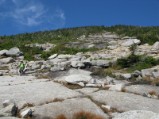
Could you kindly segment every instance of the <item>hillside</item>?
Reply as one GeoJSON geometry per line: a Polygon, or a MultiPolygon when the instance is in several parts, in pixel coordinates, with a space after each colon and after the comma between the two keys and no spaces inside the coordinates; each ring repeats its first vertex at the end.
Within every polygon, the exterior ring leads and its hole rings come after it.
{"type": "Polygon", "coordinates": [[[1,36],[0,39],[0,118],[9,119],[29,118],[30,119],[147,119],[159,119],[159,27],[149,27],[127,26],[118,25],[110,27],[98,26],[72,28],[41,32],[21,34],[10,36],[1,36]],[[21,74],[19,71],[22,65],[19,65],[22,60],[25,66],[21,74]]]}
{"type": "MultiPolygon", "coordinates": [[[[141,44],[147,43],[151,45],[157,41],[159,41],[159,27],[148,27],[130,26],[118,25],[116,26],[107,27],[101,26],[79,27],[75,28],[62,29],[50,31],[37,32],[33,33],[28,33],[15,35],[7,36],[0,36],[0,42],[1,42],[0,46],[0,50],[7,49],[14,47],[19,47],[21,51],[25,52],[25,54],[24,55],[27,60],[32,60],[33,58],[32,56],[36,54],[40,54],[44,53],[45,56],[43,56],[44,58],[49,55],[51,54],[49,53],[45,54],[45,53],[37,48],[23,47],[27,44],[38,43],[47,43],[47,42],[51,43],[56,44],[57,47],[56,48],[52,53],[59,53],[59,47],[61,50],[61,46],[63,46],[63,44],[67,44],[69,42],[76,42],[78,37],[85,35],[86,37],[90,34],[100,34],[104,32],[110,32],[118,34],[121,37],[127,36],[132,37],[136,37],[136,38],[141,40],[141,44]]],[[[65,51],[67,50],[69,51],[65,53],[69,53],[74,54],[81,51],[84,52],[89,51],[89,49],[85,49],[85,48],[80,49],[74,48],[65,48],[64,46],[65,51]]],[[[96,49],[90,49],[91,50],[98,50],[96,49]]]]}

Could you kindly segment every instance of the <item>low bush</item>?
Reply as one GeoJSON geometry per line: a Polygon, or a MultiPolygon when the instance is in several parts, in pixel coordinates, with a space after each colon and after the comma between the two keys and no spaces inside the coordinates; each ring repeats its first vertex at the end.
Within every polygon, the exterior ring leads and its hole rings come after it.
{"type": "Polygon", "coordinates": [[[103,77],[109,76],[114,77],[113,73],[115,69],[114,69],[110,67],[111,68],[102,69],[104,68],[96,68],[91,70],[92,72],[93,73],[90,75],[94,76],[92,75],[96,76],[103,77]]]}
{"type": "Polygon", "coordinates": [[[42,52],[42,49],[41,49],[37,47],[30,47],[26,46],[22,46],[18,48],[20,48],[20,49],[24,54],[24,59],[26,60],[30,60],[28,61],[33,60],[34,60],[34,55],[39,54],[43,53],[42,52]]]}
{"type": "MultiPolygon", "coordinates": [[[[105,119],[101,116],[90,112],[81,111],[79,112],[78,112],[74,114],[73,115],[72,119],[105,119]]],[[[65,115],[61,114],[59,115],[54,119],[67,119],[65,115]]]]}
{"type": "Polygon", "coordinates": [[[154,58],[150,56],[138,55],[131,54],[131,55],[125,58],[121,58],[117,60],[117,65],[121,67],[122,68],[128,68],[128,70],[132,71],[144,69],[148,68],[152,68],[151,67],[156,65],[159,64],[159,61],[154,58]]]}

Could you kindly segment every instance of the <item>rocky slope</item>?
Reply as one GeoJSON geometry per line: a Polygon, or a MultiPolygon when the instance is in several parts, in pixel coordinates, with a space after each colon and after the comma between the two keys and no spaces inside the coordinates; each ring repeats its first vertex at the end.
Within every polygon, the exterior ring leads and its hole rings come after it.
{"type": "MultiPolygon", "coordinates": [[[[74,55],[66,54],[53,54],[46,60],[42,60],[39,55],[39,60],[33,61],[24,61],[27,62],[26,72],[24,76],[19,76],[17,68],[20,60],[24,60],[23,53],[16,47],[6,50],[5,49],[0,51],[0,112],[0,118],[8,119],[21,118],[49,119],[58,117],[59,115],[63,115],[69,119],[74,118],[73,115],[82,111],[85,114],[91,113],[97,115],[102,119],[110,119],[108,118],[117,119],[155,119],[159,118],[159,87],[151,85],[137,83],[146,80],[157,81],[159,77],[159,66],[157,65],[151,68],[139,70],[140,71],[128,72],[119,70],[115,70],[111,75],[107,75],[103,77],[99,77],[98,75],[92,75],[96,69],[100,71],[107,70],[114,64],[115,64],[118,58],[126,57],[131,54],[130,47],[135,44],[136,45],[135,54],[151,56],[158,59],[159,53],[159,43],[157,42],[151,46],[147,44],[141,45],[139,39],[127,37],[122,37],[105,31],[104,33],[85,36],[84,35],[78,38],[76,42],[70,42],[65,44],[66,47],[91,48],[96,48],[99,50],[84,53],[80,52],[74,55]]],[[[26,46],[33,47],[31,46],[44,47],[42,48],[47,51],[56,45],[47,43],[48,44],[29,44],[26,46]]]]}

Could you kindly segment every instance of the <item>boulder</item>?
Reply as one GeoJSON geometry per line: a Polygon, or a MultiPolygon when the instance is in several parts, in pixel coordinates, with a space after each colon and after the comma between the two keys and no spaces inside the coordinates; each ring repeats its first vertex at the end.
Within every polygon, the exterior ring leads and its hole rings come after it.
{"type": "Polygon", "coordinates": [[[53,59],[57,57],[58,55],[59,54],[55,54],[51,55],[48,59],[53,59]]]}
{"type": "Polygon", "coordinates": [[[130,83],[126,80],[118,80],[112,77],[108,76],[106,76],[106,78],[99,79],[102,81],[106,84],[110,85],[121,84],[126,85],[130,83]]]}
{"type": "Polygon", "coordinates": [[[137,70],[133,72],[132,75],[133,77],[137,77],[141,75],[141,72],[137,70]]]}
{"type": "Polygon", "coordinates": [[[84,86],[89,87],[102,87],[102,84],[96,84],[88,83],[84,86]]]}
{"type": "Polygon", "coordinates": [[[56,71],[61,71],[65,70],[65,67],[64,67],[60,65],[54,65],[50,70],[55,72],[56,71]]]}
{"type": "Polygon", "coordinates": [[[143,78],[148,76],[152,76],[153,69],[142,69],[141,72],[141,74],[143,78]]]}
{"type": "Polygon", "coordinates": [[[10,49],[9,49],[7,53],[6,51],[6,55],[9,56],[18,56],[22,55],[22,51],[21,53],[19,49],[20,48],[14,47],[10,49]]]}
{"type": "Polygon", "coordinates": [[[151,49],[152,50],[159,50],[159,41],[158,41],[154,43],[151,49]]]}
{"type": "Polygon", "coordinates": [[[5,54],[9,51],[7,50],[1,50],[0,52],[0,56],[5,54]]]}
{"type": "Polygon", "coordinates": [[[109,48],[107,49],[113,50],[117,48],[117,46],[115,45],[110,45],[106,47],[109,48]]]}
{"type": "Polygon", "coordinates": [[[6,64],[14,62],[14,59],[12,57],[8,57],[6,58],[0,59],[0,64],[6,64]]]}
{"type": "Polygon", "coordinates": [[[108,85],[105,87],[109,87],[109,90],[114,91],[122,91],[125,86],[124,84],[117,84],[115,85],[108,85]]]}
{"type": "Polygon", "coordinates": [[[85,66],[83,62],[79,61],[71,61],[71,66],[74,68],[79,68],[77,67],[81,68],[85,66]]]}
{"type": "Polygon", "coordinates": [[[93,60],[92,59],[91,64],[94,66],[106,67],[110,66],[110,61],[106,60],[93,60]]]}
{"type": "Polygon", "coordinates": [[[107,105],[102,105],[101,107],[106,110],[111,111],[111,106],[107,105]]]}
{"type": "Polygon", "coordinates": [[[128,39],[125,41],[120,45],[128,47],[134,44],[140,44],[142,42],[140,40],[136,39],[128,39]]]}
{"type": "Polygon", "coordinates": [[[65,77],[65,81],[72,84],[76,84],[80,82],[85,82],[85,83],[89,82],[89,79],[90,81],[92,77],[90,76],[79,74],[73,74],[65,77]]]}
{"type": "Polygon", "coordinates": [[[0,72],[0,76],[3,76],[3,72],[0,72]]]}
{"type": "Polygon", "coordinates": [[[32,70],[40,69],[41,68],[39,64],[34,63],[31,67],[32,70]]]}
{"type": "Polygon", "coordinates": [[[159,119],[159,114],[155,113],[151,111],[141,110],[131,110],[133,111],[129,111],[118,114],[113,117],[113,119],[159,119]]]}
{"type": "Polygon", "coordinates": [[[131,74],[129,73],[125,73],[127,74],[121,74],[121,78],[122,77],[127,80],[131,78],[131,74]]]}
{"type": "Polygon", "coordinates": [[[57,56],[57,58],[62,59],[69,59],[73,56],[72,55],[66,54],[61,54],[57,56]]]}
{"type": "Polygon", "coordinates": [[[23,119],[24,118],[32,117],[32,113],[33,113],[32,109],[28,108],[30,109],[27,109],[21,112],[20,115],[23,119]]]}
{"type": "Polygon", "coordinates": [[[16,116],[18,109],[16,105],[12,103],[12,104],[9,105],[4,108],[3,107],[0,111],[0,117],[3,116],[1,117],[6,116],[16,116]]]}
{"type": "Polygon", "coordinates": [[[6,107],[12,103],[10,100],[6,100],[4,101],[3,101],[2,105],[3,103],[3,107],[6,107]]]}
{"type": "Polygon", "coordinates": [[[159,71],[153,71],[152,74],[153,77],[155,78],[159,78],[159,71]]]}
{"type": "Polygon", "coordinates": [[[92,48],[96,46],[93,44],[89,44],[87,48],[92,48]]]}

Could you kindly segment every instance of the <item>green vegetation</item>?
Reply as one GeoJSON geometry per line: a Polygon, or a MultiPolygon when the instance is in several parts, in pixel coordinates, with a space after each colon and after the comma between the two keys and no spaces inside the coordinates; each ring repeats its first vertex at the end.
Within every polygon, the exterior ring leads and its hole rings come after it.
{"type": "Polygon", "coordinates": [[[117,61],[117,65],[121,67],[122,68],[126,68],[130,71],[132,71],[144,69],[149,68],[158,64],[159,64],[159,61],[150,56],[146,56],[140,55],[141,56],[132,54],[131,55],[125,58],[118,59],[117,61]]]}
{"type": "Polygon", "coordinates": [[[20,48],[23,53],[24,51],[24,58],[27,60],[35,60],[34,55],[36,54],[40,54],[42,51],[43,50],[37,47],[32,47],[21,45],[23,46],[18,47],[20,48]]]}
{"type": "Polygon", "coordinates": [[[84,52],[82,53],[90,51],[94,51],[98,50],[95,48],[91,48],[87,49],[83,48],[82,49],[78,48],[70,48],[66,47],[62,44],[57,45],[55,48],[52,49],[48,52],[42,52],[42,53],[41,57],[45,59],[46,59],[51,55],[56,53],[59,54],[72,54],[72,55],[77,53],[80,52],[84,52]]]}
{"type": "Polygon", "coordinates": [[[48,42],[57,44],[61,43],[65,43],[69,41],[73,41],[75,40],[82,35],[84,35],[88,36],[90,34],[103,32],[105,29],[105,27],[103,26],[92,26],[90,27],[83,27],[71,28],[63,29],[48,31],[39,32],[31,33],[20,34],[16,35],[6,36],[0,36],[0,42],[1,42],[0,46],[0,50],[6,48],[6,49],[17,46],[18,47],[25,44],[36,43],[44,43],[48,42]]]}
{"type": "Polygon", "coordinates": [[[138,39],[140,39],[142,44],[147,43],[151,45],[157,41],[159,41],[159,26],[146,27],[134,26],[118,25],[115,26],[107,27],[106,30],[112,32],[116,33],[122,36],[126,36],[135,37],[138,39]]]}

